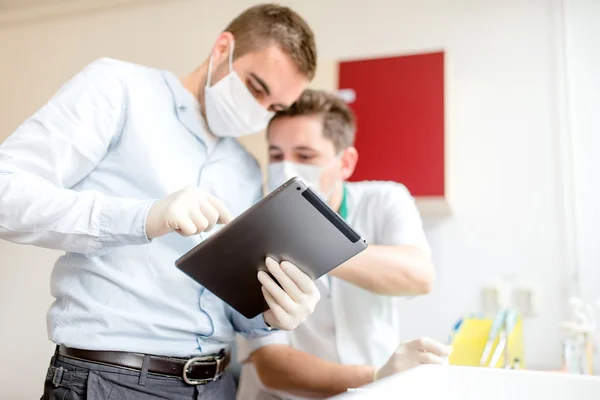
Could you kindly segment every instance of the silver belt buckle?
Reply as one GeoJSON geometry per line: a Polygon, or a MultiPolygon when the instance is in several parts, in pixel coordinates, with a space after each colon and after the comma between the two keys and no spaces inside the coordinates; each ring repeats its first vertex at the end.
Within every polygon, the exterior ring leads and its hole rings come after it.
{"type": "Polygon", "coordinates": [[[189,385],[201,385],[215,381],[223,375],[224,371],[220,371],[221,366],[223,361],[225,357],[222,353],[217,356],[203,356],[190,358],[184,365],[183,369],[182,378],[185,383],[189,385]],[[191,367],[196,364],[209,364],[211,363],[215,363],[215,375],[213,378],[201,379],[192,379],[188,378],[187,374],[191,372],[191,367]]]}

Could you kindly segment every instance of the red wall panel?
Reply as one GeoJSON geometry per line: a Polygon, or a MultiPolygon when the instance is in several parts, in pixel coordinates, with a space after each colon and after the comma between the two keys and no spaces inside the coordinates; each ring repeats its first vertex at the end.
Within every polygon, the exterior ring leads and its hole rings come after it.
{"type": "Polygon", "coordinates": [[[357,96],[351,106],[357,117],[357,131],[356,144],[359,154],[359,162],[351,180],[391,180],[405,184],[414,196],[444,196],[444,52],[341,62],[339,66],[339,89],[353,89],[357,96]]]}

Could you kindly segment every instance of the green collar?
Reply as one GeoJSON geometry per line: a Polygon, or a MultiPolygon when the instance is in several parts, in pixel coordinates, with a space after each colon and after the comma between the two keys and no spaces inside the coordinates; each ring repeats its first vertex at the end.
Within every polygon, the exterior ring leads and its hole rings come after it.
{"type": "Polygon", "coordinates": [[[339,210],[339,215],[345,220],[347,220],[348,215],[347,198],[347,189],[345,185],[343,187],[343,195],[339,210]]]}

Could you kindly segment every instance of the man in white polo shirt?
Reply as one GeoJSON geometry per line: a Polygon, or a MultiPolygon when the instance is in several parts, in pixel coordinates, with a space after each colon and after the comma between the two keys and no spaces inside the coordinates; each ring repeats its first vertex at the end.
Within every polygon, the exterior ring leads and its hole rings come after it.
{"type": "Polygon", "coordinates": [[[322,91],[306,90],[291,108],[277,114],[271,121],[267,130],[270,160],[268,181],[269,191],[274,189],[291,177],[298,176],[314,189],[370,243],[369,248],[316,282],[322,297],[312,316],[292,332],[280,332],[265,338],[239,341],[239,357],[243,364],[237,399],[269,399],[274,398],[327,397],[423,363],[443,363],[450,350],[446,346],[426,338],[399,345],[400,325],[397,297],[426,294],[432,289],[434,271],[420,215],[408,190],[401,184],[390,182],[346,182],[353,172],[358,160],[357,150],[353,146],[355,131],[354,116],[345,103],[334,95],[322,91]]]}

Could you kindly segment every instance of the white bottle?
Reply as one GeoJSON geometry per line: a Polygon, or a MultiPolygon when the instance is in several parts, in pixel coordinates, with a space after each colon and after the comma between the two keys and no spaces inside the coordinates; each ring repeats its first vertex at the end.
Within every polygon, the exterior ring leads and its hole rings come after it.
{"type": "Polygon", "coordinates": [[[580,299],[573,298],[570,302],[575,320],[563,323],[562,326],[566,331],[566,336],[563,340],[563,371],[569,373],[583,375],[591,375],[593,372],[593,350],[595,323],[593,315],[593,311],[589,305],[584,306],[580,299]]]}

